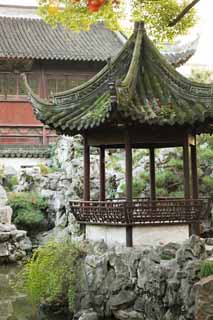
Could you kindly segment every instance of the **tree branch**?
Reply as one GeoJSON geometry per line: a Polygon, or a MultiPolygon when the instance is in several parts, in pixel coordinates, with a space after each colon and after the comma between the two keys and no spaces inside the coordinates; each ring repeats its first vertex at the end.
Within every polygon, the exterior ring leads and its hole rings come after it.
{"type": "Polygon", "coordinates": [[[176,18],[173,19],[168,25],[169,27],[173,27],[174,26],[189,12],[200,0],[194,0],[182,10],[183,11],[179,13],[176,18]]]}

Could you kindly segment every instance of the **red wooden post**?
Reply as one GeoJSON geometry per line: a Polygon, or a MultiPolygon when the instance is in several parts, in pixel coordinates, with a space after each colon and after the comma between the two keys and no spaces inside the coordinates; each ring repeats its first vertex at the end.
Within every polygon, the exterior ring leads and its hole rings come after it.
{"type": "MultiPolygon", "coordinates": [[[[125,147],[125,153],[126,171],[126,176],[125,174],[126,182],[126,201],[128,202],[132,202],[132,159],[132,148],[130,138],[128,134],[127,134],[126,138],[125,147]]],[[[127,247],[132,247],[133,245],[133,241],[132,226],[127,226],[126,229],[126,243],[127,247]]]]}
{"type": "Polygon", "coordinates": [[[100,197],[99,195],[100,201],[105,201],[105,150],[104,146],[101,146],[100,149],[100,197]]]}

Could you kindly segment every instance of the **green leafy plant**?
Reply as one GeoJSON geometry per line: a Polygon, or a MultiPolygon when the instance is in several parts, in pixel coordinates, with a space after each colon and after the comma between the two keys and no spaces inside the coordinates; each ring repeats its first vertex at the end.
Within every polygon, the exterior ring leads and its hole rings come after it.
{"type": "Polygon", "coordinates": [[[37,211],[31,210],[22,209],[21,211],[20,209],[15,219],[13,220],[16,225],[21,227],[22,228],[27,230],[30,229],[30,230],[36,227],[40,227],[44,219],[44,215],[41,211],[37,211]]]}
{"type": "Polygon", "coordinates": [[[28,231],[38,230],[42,227],[45,216],[44,214],[47,208],[47,204],[46,200],[35,192],[19,192],[17,193],[10,193],[9,195],[8,204],[12,207],[13,211],[13,215],[12,220],[18,227],[26,229],[28,231]]]}
{"type": "Polygon", "coordinates": [[[34,306],[44,302],[52,304],[56,302],[62,305],[69,306],[70,311],[74,309],[77,276],[78,264],[78,259],[82,254],[82,252],[76,243],[66,240],[62,242],[50,242],[43,247],[41,247],[35,251],[32,257],[24,266],[18,276],[16,283],[16,287],[23,290],[32,304],[34,306]]]}
{"type": "Polygon", "coordinates": [[[18,184],[18,178],[16,176],[12,176],[4,180],[4,187],[7,192],[13,191],[14,187],[18,184]]]}
{"type": "Polygon", "coordinates": [[[54,167],[49,167],[41,163],[41,164],[38,165],[38,166],[40,169],[42,175],[46,175],[47,174],[52,173],[58,170],[58,168],[54,167]]]}
{"type": "Polygon", "coordinates": [[[201,278],[208,277],[209,275],[213,275],[213,261],[208,260],[204,260],[201,264],[201,270],[200,272],[201,278]]]}

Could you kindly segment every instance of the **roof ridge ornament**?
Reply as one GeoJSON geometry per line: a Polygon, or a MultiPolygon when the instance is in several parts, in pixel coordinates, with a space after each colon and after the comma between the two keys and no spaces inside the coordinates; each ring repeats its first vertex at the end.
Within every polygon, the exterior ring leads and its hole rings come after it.
{"type": "Polygon", "coordinates": [[[137,81],[138,73],[141,65],[140,63],[142,51],[141,48],[142,48],[142,44],[144,32],[144,22],[136,22],[135,25],[135,29],[134,31],[136,36],[133,53],[132,54],[131,61],[126,75],[122,82],[117,85],[117,89],[119,104],[122,105],[122,100],[126,105],[126,101],[131,100],[135,92],[135,89],[137,81]]]}

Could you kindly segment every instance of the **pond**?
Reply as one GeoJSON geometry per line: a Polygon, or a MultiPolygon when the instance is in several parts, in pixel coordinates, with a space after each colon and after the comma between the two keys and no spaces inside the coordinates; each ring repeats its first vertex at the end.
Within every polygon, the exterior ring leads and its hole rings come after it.
{"type": "Polygon", "coordinates": [[[66,317],[58,316],[52,316],[54,315],[49,316],[45,315],[40,312],[38,315],[34,316],[33,317],[32,306],[28,303],[25,295],[12,288],[11,282],[15,279],[16,275],[19,270],[19,268],[15,266],[0,266],[0,320],[67,320],[66,317]]]}

